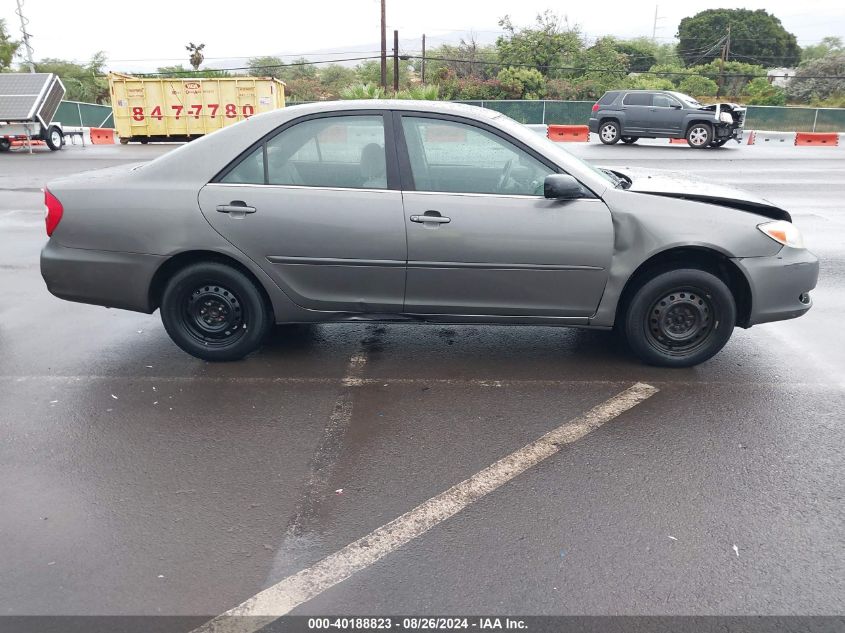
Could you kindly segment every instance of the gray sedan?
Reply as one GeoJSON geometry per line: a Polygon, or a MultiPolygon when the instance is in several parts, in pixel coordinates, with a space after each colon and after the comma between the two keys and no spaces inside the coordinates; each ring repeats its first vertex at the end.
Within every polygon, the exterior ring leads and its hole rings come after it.
{"type": "Polygon", "coordinates": [[[446,103],[399,101],[351,101],[297,106],[257,116],[179,148],[147,164],[109,169],[56,180],[45,191],[49,240],[41,254],[41,270],[50,292],[63,299],[150,313],[159,308],[167,333],[187,353],[208,360],[236,360],[257,349],[274,323],[374,321],[550,325],[619,330],[636,356],[651,364],[678,367],[694,365],[711,357],[726,344],[734,328],[800,316],[810,308],[819,268],[786,211],[763,199],[736,190],[687,180],[670,173],[601,170],[590,166],[523,126],[494,111],[446,103]]]}

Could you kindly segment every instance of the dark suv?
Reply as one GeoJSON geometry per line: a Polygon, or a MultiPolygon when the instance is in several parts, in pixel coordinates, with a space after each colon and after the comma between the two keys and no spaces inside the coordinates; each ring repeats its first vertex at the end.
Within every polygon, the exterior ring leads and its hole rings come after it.
{"type": "Polygon", "coordinates": [[[602,143],[610,145],[622,141],[628,144],[634,143],[640,138],[685,138],[692,148],[720,147],[733,137],[738,143],[742,139],[745,109],[736,104],[726,103],[703,105],[690,96],[671,91],[617,90],[606,92],[593,107],[589,125],[590,132],[597,134],[602,143]]]}

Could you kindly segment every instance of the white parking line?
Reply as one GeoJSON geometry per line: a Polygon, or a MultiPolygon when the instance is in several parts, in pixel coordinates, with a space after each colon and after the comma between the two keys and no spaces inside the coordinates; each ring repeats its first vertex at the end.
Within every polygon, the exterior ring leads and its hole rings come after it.
{"type": "Polygon", "coordinates": [[[563,424],[463,481],[309,567],[286,578],[198,628],[192,633],[252,633],[356,573],[368,567],[387,555],[500,487],[525,471],[560,451],[563,446],[578,440],[655,394],[659,389],[644,383],[637,383],[581,415],[563,424]]]}

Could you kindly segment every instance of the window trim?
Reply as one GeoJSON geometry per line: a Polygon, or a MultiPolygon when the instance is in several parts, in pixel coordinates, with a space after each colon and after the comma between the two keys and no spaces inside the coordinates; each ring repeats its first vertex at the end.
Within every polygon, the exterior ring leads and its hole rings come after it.
{"type": "MultiPolygon", "coordinates": [[[[381,117],[384,132],[387,186],[384,190],[400,190],[400,179],[393,125],[389,110],[379,109],[347,109],[307,114],[290,120],[278,126],[255,141],[242,151],[211,179],[208,184],[241,184],[245,186],[285,186],[283,185],[270,185],[268,178],[267,142],[298,124],[317,119],[356,116],[377,116],[381,117]],[[260,147],[262,148],[264,167],[264,183],[226,183],[221,181],[253,152],[260,147]]],[[[318,185],[298,185],[312,189],[326,189],[337,188],[318,185]]],[[[361,190],[366,192],[370,188],[348,188],[349,191],[361,190]]]]}
{"type": "MultiPolygon", "coordinates": [[[[463,117],[458,115],[411,110],[393,110],[393,121],[401,183],[403,191],[418,191],[414,182],[409,153],[402,123],[402,118],[425,118],[442,120],[462,124],[481,129],[516,147],[547,167],[554,173],[565,173],[561,167],[545,156],[527,145],[496,127],[480,121],[463,117]]],[[[510,197],[517,196],[535,199],[544,197],[540,195],[482,193],[474,192],[446,192],[419,190],[419,193],[435,193],[451,195],[505,196],[510,197]]],[[[587,187],[581,182],[582,187],[592,195],[596,195],[587,187]]]]}

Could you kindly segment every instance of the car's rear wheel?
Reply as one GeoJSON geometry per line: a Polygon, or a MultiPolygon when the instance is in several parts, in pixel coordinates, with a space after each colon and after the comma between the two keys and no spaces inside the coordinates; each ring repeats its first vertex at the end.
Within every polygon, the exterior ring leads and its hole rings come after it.
{"type": "Polygon", "coordinates": [[[711,126],[705,123],[695,123],[687,131],[686,138],[690,147],[700,149],[708,147],[711,143],[713,135],[711,126]]]}
{"type": "Polygon", "coordinates": [[[705,361],[721,350],[730,338],[736,321],[736,305],[733,295],[725,283],[712,273],[697,269],[676,269],[655,275],[638,288],[629,302],[625,316],[624,329],[629,346],[640,359],[649,364],[670,367],[689,367],[705,361]]]}
{"type": "Polygon", "coordinates": [[[608,145],[616,144],[621,139],[621,129],[619,123],[613,120],[609,120],[601,123],[599,127],[599,137],[602,143],[608,145]]]}
{"type": "Polygon", "coordinates": [[[165,286],[161,302],[161,318],[166,330],[174,342],[182,349],[193,356],[209,361],[228,361],[241,359],[261,345],[273,322],[272,312],[256,283],[241,271],[225,264],[214,262],[204,262],[190,265],[176,272],[165,286]]]}
{"type": "Polygon", "coordinates": [[[636,143],[639,139],[639,137],[623,136],[622,138],[621,136],[621,141],[626,144],[632,144],[636,143]]]}

